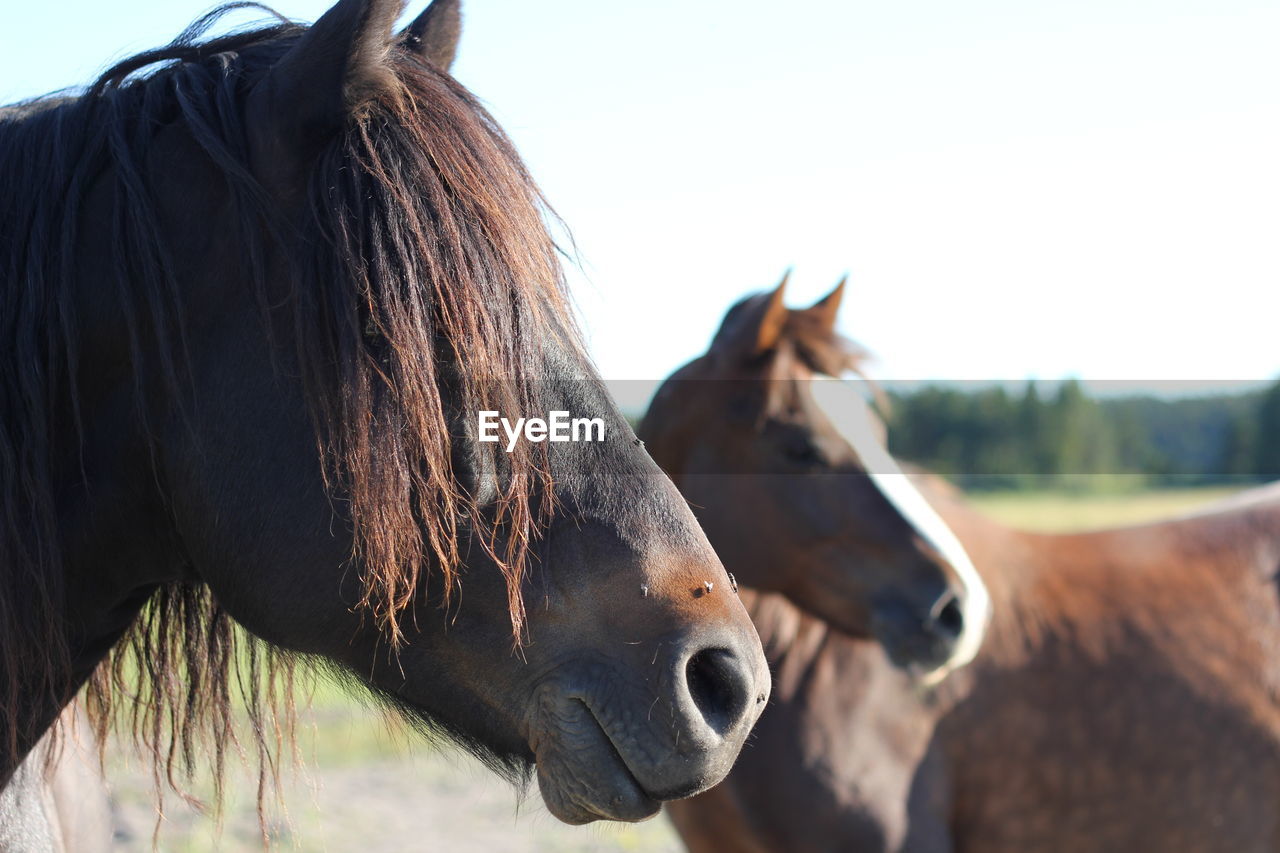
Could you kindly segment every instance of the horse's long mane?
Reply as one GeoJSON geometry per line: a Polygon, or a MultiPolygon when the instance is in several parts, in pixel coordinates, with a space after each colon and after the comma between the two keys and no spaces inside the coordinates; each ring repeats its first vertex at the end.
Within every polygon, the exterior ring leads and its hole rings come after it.
{"type": "MultiPolygon", "coordinates": [[[[24,734],[20,696],[38,691],[64,701],[70,664],[61,617],[64,599],[55,493],[76,463],[56,456],[51,438],[61,430],[84,435],[76,373],[81,351],[72,287],[89,188],[106,179],[114,205],[110,257],[95,259],[103,283],[124,308],[138,414],[145,428],[157,418],[145,401],[158,382],[174,401],[186,398],[181,288],[163,243],[148,155],[161,128],[177,124],[204,150],[231,192],[247,275],[256,282],[265,330],[286,328],[312,415],[330,494],[349,519],[365,591],[362,604],[393,648],[401,639],[400,620],[430,568],[438,574],[436,598],[445,602],[458,582],[459,541],[472,533],[506,574],[511,619],[517,641],[523,626],[521,580],[552,486],[543,460],[528,442],[483,463],[497,473],[497,493],[481,499],[469,493],[454,470],[457,413],[482,409],[531,411],[536,392],[528,367],[540,362],[539,343],[551,333],[576,347],[545,203],[505,135],[469,91],[407,50],[391,51],[392,80],[320,152],[311,173],[304,222],[283,221],[251,172],[242,107],[248,90],[304,31],[290,22],[204,39],[213,12],[168,46],[120,62],[81,95],[39,100],[0,111],[0,470],[0,662],[9,682],[0,686],[0,732],[13,751],[24,734]],[[293,275],[284,305],[269,301],[262,261],[269,246],[289,260],[293,275]]],[[[289,674],[291,662],[282,653],[239,649],[230,620],[204,585],[173,583],[161,588],[95,678],[90,696],[102,722],[120,710],[168,776],[193,769],[201,732],[212,732],[219,769],[232,724],[234,693],[244,693],[259,750],[277,734],[262,700],[270,672],[289,674]]]]}

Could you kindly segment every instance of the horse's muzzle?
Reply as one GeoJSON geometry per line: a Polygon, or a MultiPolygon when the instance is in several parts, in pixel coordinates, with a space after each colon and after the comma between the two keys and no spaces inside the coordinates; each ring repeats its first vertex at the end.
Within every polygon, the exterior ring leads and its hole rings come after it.
{"type": "Polygon", "coordinates": [[[693,631],[688,638],[669,638],[637,651],[646,655],[638,674],[634,667],[602,662],[558,674],[543,685],[531,743],[537,759],[539,784],[550,811],[565,822],[582,823],[600,819],[635,821],[654,815],[663,801],[692,796],[714,785],[726,775],[770,694],[769,674],[760,654],[749,645],[755,637],[737,636],[736,632],[715,630],[709,633],[693,631]]]}
{"type": "Polygon", "coordinates": [[[966,629],[964,609],[958,596],[952,589],[946,589],[931,600],[916,602],[897,596],[884,596],[873,603],[871,623],[873,633],[883,646],[890,659],[896,666],[929,672],[947,665],[954,656],[966,629]]]}

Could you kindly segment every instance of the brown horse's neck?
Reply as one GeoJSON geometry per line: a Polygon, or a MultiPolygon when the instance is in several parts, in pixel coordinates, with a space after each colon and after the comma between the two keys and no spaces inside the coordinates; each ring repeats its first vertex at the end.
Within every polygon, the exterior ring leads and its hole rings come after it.
{"type": "Polygon", "coordinates": [[[998,666],[1018,666],[1048,646],[1084,660],[1100,660],[1134,644],[1159,650],[1171,659],[1193,657],[1205,663],[1214,678],[1225,678],[1263,653],[1241,636],[1240,611],[1251,601],[1274,601],[1280,554],[1280,489],[1260,490],[1255,500],[1234,500],[1212,512],[1143,525],[1068,534],[1040,534],[1010,529],[981,514],[950,489],[934,487],[927,481],[920,488],[964,544],[992,594],[994,615],[981,658],[998,666]],[[1223,650],[1223,659],[1210,661],[1196,648],[1223,650]]]}
{"type": "Polygon", "coordinates": [[[1022,592],[1035,584],[1039,571],[1043,569],[1039,536],[1004,526],[978,511],[967,502],[962,493],[932,475],[913,476],[915,484],[960,540],[980,573],[992,597],[993,611],[998,614],[1017,601],[1022,592]]]}
{"type": "MultiPolygon", "coordinates": [[[[1008,670],[1042,667],[1051,672],[1097,667],[1110,658],[1139,655],[1146,661],[1161,657],[1202,690],[1217,691],[1223,683],[1246,679],[1258,689],[1248,702],[1263,713],[1270,694],[1280,695],[1280,670],[1275,684],[1257,684],[1256,673],[1270,671],[1260,636],[1272,636],[1241,625],[1241,613],[1260,602],[1276,601],[1280,545],[1280,488],[1253,501],[1237,500],[1222,505],[1220,511],[1139,526],[1070,534],[1039,534],[1009,528],[980,513],[943,482],[927,476],[915,482],[966,547],[993,598],[993,620],[977,664],[949,677],[940,696],[942,708],[971,693],[987,667],[1008,670]]],[[[782,697],[826,655],[881,659],[875,640],[849,638],[777,595],[741,591],[776,674],[775,691],[782,697]]]]}

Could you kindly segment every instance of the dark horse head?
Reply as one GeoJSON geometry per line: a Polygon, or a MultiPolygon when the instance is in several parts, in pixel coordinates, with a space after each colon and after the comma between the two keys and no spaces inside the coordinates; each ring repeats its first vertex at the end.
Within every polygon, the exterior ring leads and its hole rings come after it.
{"type": "Polygon", "coordinates": [[[534,767],[550,810],[568,822],[649,817],[660,803],[711,786],[728,771],[770,688],[757,635],[681,496],[640,447],[578,346],[541,197],[502,131],[448,72],[460,26],[456,1],[441,0],[397,36],[398,0],[341,0],[310,29],[289,23],[207,39],[198,25],[170,46],[123,61],[80,96],[39,100],[0,112],[0,673],[0,784],[94,669],[147,736],[174,738],[157,753],[191,762],[192,729],[211,719],[219,746],[228,729],[236,622],[269,644],[268,661],[314,656],[515,775],[534,767]],[[604,420],[603,441],[481,443],[477,413],[491,410],[511,419],[557,411],[604,420]],[[131,644],[138,659],[125,665],[118,650],[131,644]]]}
{"type": "Polygon", "coordinates": [[[857,370],[863,353],[833,331],[844,284],[807,310],[788,310],[783,303],[786,278],[774,291],[746,298],[729,310],[707,353],[677,371],[660,387],[639,430],[650,451],[686,495],[721,558],[743,584],[785,594],[801,606],[854,636],[876,635],[897,664],[917,668],[935,678],[973,658],[986,627],[990,599],[961,545],[883,450],[883,434],[857,388],[834,377],[857,370]]]}

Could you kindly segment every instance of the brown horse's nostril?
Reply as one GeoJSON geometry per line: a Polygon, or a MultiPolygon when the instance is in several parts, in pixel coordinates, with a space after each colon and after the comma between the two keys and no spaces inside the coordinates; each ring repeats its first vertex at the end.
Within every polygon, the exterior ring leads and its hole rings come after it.
{"type": "Polygon", "coordinates": [[[963,608],[958,597],[954,592],[949,590],[936,603],[931,613],[930,622],[934,632],[948,639],[954,639],[960,636],[964,628],[963,608]]]}
{"type": "Polygon", "coordinates": [[[891,660],[899,666],[915,666],[931,669],[945,663],[952,655],[969,627],[965,624],[964,601],[954,589],[938,586],[929,594],[908,598],[895,593],[879,597],[872,606],[872,633],[883,645],[891,660]]]}
{"type": "Polygon", "coordinates": [[[708,648],[695,654],[686,662],[685,673],[687,687],[695,705],[709,726],[718,734],[723,735],[733,729],[746,713],[752,701],[752,681],[743,664],[732,651],[721,648],[708,648]]]}

